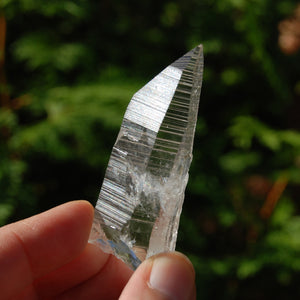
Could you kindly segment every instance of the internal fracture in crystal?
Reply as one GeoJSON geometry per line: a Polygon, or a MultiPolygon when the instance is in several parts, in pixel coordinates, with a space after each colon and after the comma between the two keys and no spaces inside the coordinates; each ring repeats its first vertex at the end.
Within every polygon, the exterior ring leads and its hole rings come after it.
{"type": "Polygon", "coordinates": [[[113,148],[95,210],[94,222],[90,236],[90,242],[99,245],[103,251],[114,254],[134,270],[145,259],[157,253],[174,250],[176,241],[185,188],[188,180],[188,172],[192,158],[193,142],[199,104],[203,70],[203,54],[202,45],[199,45],[166,68],[135,94],[128,105],[119,134],[113,148]]]}

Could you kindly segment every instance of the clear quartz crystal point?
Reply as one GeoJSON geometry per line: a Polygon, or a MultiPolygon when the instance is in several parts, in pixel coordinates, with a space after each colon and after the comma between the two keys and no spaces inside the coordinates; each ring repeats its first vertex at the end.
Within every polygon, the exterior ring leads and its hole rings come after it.
{"type": "Polygon", "coordinates": [[[175,250],[178,226],[184,198],[184,193],[188,178],[188,172],[192,158],[193,142],[198,110],[202,80],[203,68],[203,45],[199,45],[166,68],[134,95],[127,108],[120,131],[112,151],[99,197],[96,204],[94,220],[89,242],[99,245],[103,251],[113,254],[124,261],[127,265],[134,269],[145,259],[157,253],[175,250]]]}

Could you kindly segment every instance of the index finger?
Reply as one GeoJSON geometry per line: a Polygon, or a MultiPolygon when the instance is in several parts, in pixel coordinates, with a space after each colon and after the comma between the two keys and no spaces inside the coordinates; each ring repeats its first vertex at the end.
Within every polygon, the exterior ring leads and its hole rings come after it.
{"type": "Polygon", "coordinates": [[[91,227],[93,216],[93,208],[87,201],[73,201],[65,204],[33,217],[0,228],[0,283],[1,297],[6,300],[32,283],[34,279],[54,270],[70,261],[80,253],[86,245],[91,227]]]}

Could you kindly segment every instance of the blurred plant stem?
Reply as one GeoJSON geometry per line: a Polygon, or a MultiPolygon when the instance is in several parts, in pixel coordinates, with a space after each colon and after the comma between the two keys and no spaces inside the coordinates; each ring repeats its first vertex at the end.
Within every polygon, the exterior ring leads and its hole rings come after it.
{"type": "Polygon", "coordinates": [[[268,194],[266,199],[260,211],[260,214],[263,219],[267,219],[270,218],[279,200],[287,186],[288,182],[288,177],[285,175],[281,175],[275,182],[272,187],[268,194]]]}

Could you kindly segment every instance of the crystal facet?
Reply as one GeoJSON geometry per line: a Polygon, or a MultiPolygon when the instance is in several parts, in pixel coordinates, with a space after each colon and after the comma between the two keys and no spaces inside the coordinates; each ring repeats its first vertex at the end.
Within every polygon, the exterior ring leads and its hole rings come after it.
{"type": "Polygon", "coordinates": [[[166,68],[134,95],[127,108],[120,131],[112,151],[99,197],[96,205],[93,225],[90,237],[90,242],[99,245],[103,251],[114,254],[134,269],[146,258],[158,253],[166,251],[173,251],[175,247],[180,216],[184,197],[184,193],[188,178],[188,172],[192,157],[193,142],[198,110],[203,70],[203,52],[201,44],[166,68]]]}

